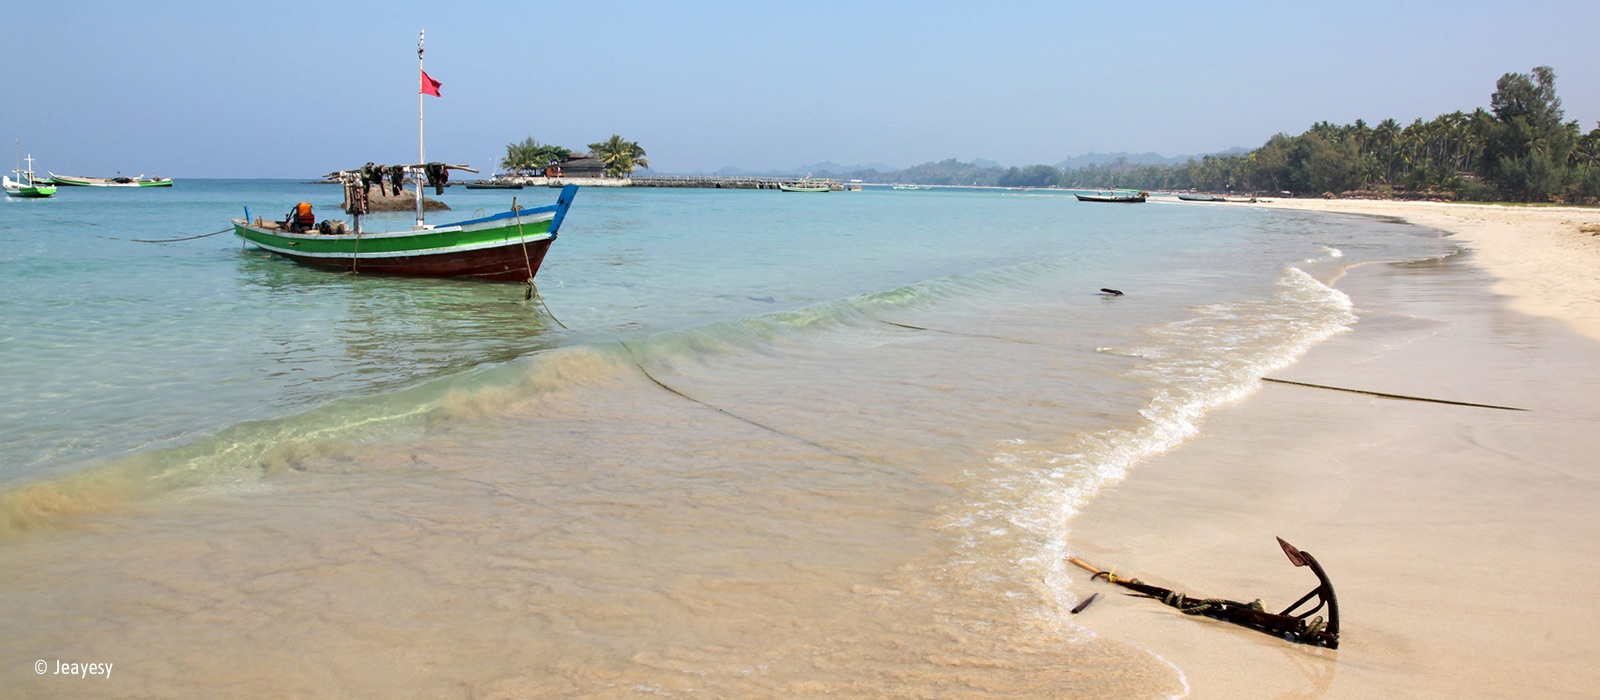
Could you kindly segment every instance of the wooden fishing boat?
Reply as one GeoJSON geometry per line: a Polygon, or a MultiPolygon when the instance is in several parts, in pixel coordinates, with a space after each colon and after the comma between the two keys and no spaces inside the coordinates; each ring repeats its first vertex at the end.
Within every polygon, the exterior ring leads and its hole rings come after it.
{"type": "Polygon", "coordinates": [[[343,170],[334,175],[345,191],[344,212],[352,216],[352,226],[343,221],[314,223],[309,204],[302,203],[307,221],[295,221],[294,212],[282,222],[251,218],[247,207],[244,219],[233,219],[234,233],[244,241],[298,263],[341,271],[525,282],[531,299],[534,279],[579,188],[574,185],[563,187],[554,205],[531,208],[518,207],[513,197],[509,211],[442,225],[426,224],[422,191],[424,182],[441,190],[448,183],[448,170],[478,171],[467,166],[425,161],[422,133],[422,94],[437,94],[438,82],[428,91],[428,75],[421,70],[423,50],[419,36],[418,58],[424,86],[419,95],[419,163],[389,167],[390,172],[412,177],[415,183],[416,224],[407,230],[377,232],[362,230],[362,216],[368,212],[370,186],[384,187],[382,179],[372,179],[370,170],[343,170]]]}
{"type": "Polygon", "coordinates": [[[171,178],[146,178],[143,174],[133,178],[120,176],[112,178],[102,178],[59,175],[51,172],[50,176],[55,184],[67,186],[116,187],[171,187],[173,183],[171,178]]]}
{"type": "Polygon", "coordinates": [[[827,192],[832,191],[833,185],[831,181],[813,179],[808,177],[797,181],[789,182],[779,182],[779,190],[786,192],[827,192]]]}
{"type": "Polygon", "coordinates": [[[330,234],[317,231],[293,232],[280,221],[233,219],[235,235],[260,248],[302,264],[341,271],[523,282],[532,280],[542,263],[579,188],[571,185],[564,187],[555,204],[536,208],[512,207],[509,211],[443,225],[422,224],[410,230],[387,232],[361,231],[358,214],[355,227],[329,226],[330,234]]]}
{"type": "Polygon", "coordinates": [[[468,189],[504,189],[519,190],[525,187],[520,183],[504,181],[481,181],[477,182],[468,182],[463,185],[468,189]]]}
{"type": "Polygon", "coordinates": [[[1226,202],[1227,200],[1223,197],[1213,195],[1199,194],[1177,194],[1178,200],[1187,201],[1214,202],[1226,202]]]}
{"type": "Polygon", "coordinates": [[[1144,203],[1147,199],[1148,193],[1143,191],[1115,189],[1108,194],[1103,193],[1090,195],[1086,194],[1074,194],[1079,201],[1090,202],[1129,203],[1144,203]]]}
{"type": "Polygon", "coordinates": [[[53,197],[56,193],[56,187],[52,184],[35,180],[32,165],[33,160],[30,154],[26,159],[28,166],[24,170],[19,162],[18,167],[11,172],[18,176],[18,180],[13,180],[8,176],[0,176],[0,188],[3,188],[7,196],[19,198],[42,198],[53,197]]]}

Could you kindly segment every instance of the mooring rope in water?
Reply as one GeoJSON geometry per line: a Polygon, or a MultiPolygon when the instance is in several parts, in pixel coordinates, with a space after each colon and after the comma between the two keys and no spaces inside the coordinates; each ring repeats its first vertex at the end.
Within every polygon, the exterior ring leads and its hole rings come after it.
{"type": "Polygon", "coordinates": [[[359,246],[361,239],[362,231],[358,225],[355,234],[355,238],[351,261],[351,269],[350,273],[354,275],[358,275],[359,246]]]}
{"type": "Polygon", "coordinates": [[[890,321],[879,317],[853,304],[847,302],[855,311],[872,320],[888,325],[913,330],[933,332],[965,337],[985,338],[1026,344],[1045,345],[1045,343],[1038,341],[1000,336],[952,331],[918,326],[890,321]]]}
{"type": "Polygon", "coordinates": [[[528,284],[530,297],[537,300],[550,318],[559,326],[563,329],[571,330],[569,328],[555,316],[546,303],[542,295],[538,291],[536,286],[530,277],[528,284]]]}
{"type": "Polygon", "coordinates": [[[532,300],[536,292],[534,281],[535,273],[531,265],[531,259],[527,250],[523,224],[520,218],[520,208],[517,203],[517,199],[514,195],[511,209],[516,217],[517,227],[521,249],[525,260],[525,267],[528,273],[525,292],[525,300],[532,300]]]}
{"type": "Polygon", "coordinates": [[[1261,381],[1290,385],[1360,394],[1393,399],[1435,403],[1461,406],[1513,411],[1529,411],[1530,409],[1497,405],[1421,397],[1388,393],[1309,383],[1265,377],[1261,377],[1261,381]]]}
{"type": "Polygon", "coordinates": [[[618,341],[628,352],[633,363],[647,379],[662,389],[691,402],[707,407],[737,420],[778,435],[810,445],[835,456],[859,462],[867,462],[872,461],[857,456],[844,453],[819,442],[775,428],[690,396],[658,379],[643,366],[633,348],[625,341],[618,341]]]}
{"type": "Polygon", "coordinates": [[[155,243],[166,243],[193,240],[226,233],[233,230],[232,227],[213,232],[199,235],[176,238],[164,239],[129,239],[136,242],[155,243]]]}

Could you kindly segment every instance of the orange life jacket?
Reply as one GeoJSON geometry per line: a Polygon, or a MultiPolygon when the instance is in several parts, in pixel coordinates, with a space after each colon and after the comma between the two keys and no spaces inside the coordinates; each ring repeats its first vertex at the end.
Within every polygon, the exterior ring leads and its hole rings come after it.
{"type": "Polygon", "coordinates": [[[316,225],[315,218],[312,209],[312,205],[307,202],[300,202],[296,205],[295,212],[295,216],[298,223],[303,226],[308,227],[316,225]]]}

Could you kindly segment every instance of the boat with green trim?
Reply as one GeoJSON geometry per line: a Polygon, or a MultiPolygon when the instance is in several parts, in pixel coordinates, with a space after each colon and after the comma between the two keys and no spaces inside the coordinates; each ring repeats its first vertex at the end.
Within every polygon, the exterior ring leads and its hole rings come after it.
{"type": "Polygon", "coordinates": [[[347,272],[394,274],[435,277],[454,277],[501,281],[528,282],[534,278],[557,233],[579,187],[568,184],[553,205],[526,209],[513,204],[509,211],[443,225],[419,224],[410,230],[386,232],[362,231],[358,213],[353,228],[339,221],[297,232],[294,222],[273,221],[233,219],[235,235],[257,247],[303,264],[347,272]]]}
{"type": "Polygon", "coordinates": [[[786,192],[829,192],[833,190],[835,184],[832,180],[818,179],[808,177],[796,181],[779,183],[779,190],[786,192]]]}
{"type": "Polygon", "coordinates": [[[32,169],[33,160],[30,153],[26,160],[29,166],[25,169],[21,167],[20,156],[18,166],[12,172],[18,176],[18,180],[13,180],[8,176],[0,176],[0,188],[3,188],[7,196],[19,198],[44,198],[53,197],[56,193],[56,187],[50,183],[35,179],[32,169]]]}
{"type": "Polygon", "coordinates": [[[143,174],[133,178],[122,176],[111,178],[102,178],[59,175],[51,172],[50,176],[55,184],[67,186],[114,187],[171,187],[173,183],[172,178],[146,178],[143,174]]]}
{"type": "Polygon", "coordinates": [[[315,221],[310,203],[299,202],[281,222],[252,218],[247,207],[244,219],[232,219],[234,233],[244,242],[302,264],[355,273],[372,273],[525,282],[531,299],[534,279],[579,189],[576,185],[564,186],[554,205],[531,208],[519,207],[514,196],[508,211],[442,225],[425,223],[424,182],[441,194],[449,179],[449,169],[478,173],[469,166],[426,161],[422,137],[422,94],[438,95],[437,86],[422,69],[422,41],[419,35],[418,60],[424,88],[419,94],[419,163],[389,166],[377,171],[369,164],[361,169],[343,170],[332,175],[344,188],[343,209],[353,221],[315,221]],[[384,188],[386,178],[397,191],[408,176],[415,184],[415,225],[404,231],[364,231],[361,218],[371,210],[371,187],[384,188]]]}

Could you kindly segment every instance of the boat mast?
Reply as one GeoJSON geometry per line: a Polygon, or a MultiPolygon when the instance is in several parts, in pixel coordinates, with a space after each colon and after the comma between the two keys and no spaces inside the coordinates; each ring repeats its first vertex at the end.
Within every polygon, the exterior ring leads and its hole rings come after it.
{"type": "Polygon", "coordinates": [[[424,94],[420,87],[420,80],[423,73],[423,42],[425,35],[425,31],[419,30],[418,56],[419,64],[419,80],[418,103],[419,125],[419,170],[413,174],[416,179],[415,186],[416,228],[422,228],[424,224],[424,209],[422,189],[422,175],[426,166],[425,152],[423,136],[423,116],[424,94]]]}

